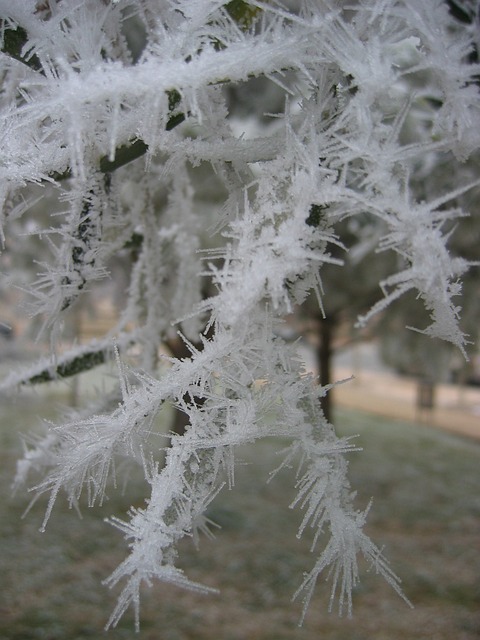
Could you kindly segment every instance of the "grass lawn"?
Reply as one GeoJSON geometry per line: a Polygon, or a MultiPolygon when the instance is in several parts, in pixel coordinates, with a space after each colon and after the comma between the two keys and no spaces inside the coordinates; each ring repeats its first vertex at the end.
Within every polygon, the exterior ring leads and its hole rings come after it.
{"type": "MultiPolygon", "coordinates": [[[[214,541],[203,539],[198,553],[188,539],[182,546],[182,564],[190,578],[221,589],[218,596],[204,596],[160,585],[145,590],[142,605],[142,628],[139,640],[308,640],[320,638],[324,640],[480,640],[480,445],[417,426],[339,410],[335,421],[341,434],[359,434],[358,443],[365,451],[351,454],[350,478],[358,493],[358,508],[364,508],[373,495],[368,531],[376,543],[384,548],[395,571],[402,579],[405,593],[416,607],[411,611],[381,579],[366,570],[354,598],[354,616],[351,620],[327,613],[329,586],[319,583],[303,628],[297,627],[302,605],[289,601],[303,573],[314,564],[307,539],[298,541],[295,536],[301,513],[288,509],[294,478],[283,471],[269,484],[264,483],[270,470],[278,465],[279,442],[264,442],[237,453],[247,464],[239,467],[234,490],[222,493],[211,507],[210,517],[221,525],[214,541]]],[[[3,398],[0,405],[1,483],[0,640],[69,640],[105,637],[114,640],[134,637],[133,616],[128,612],[117,628],[107,633],[102,630],[115,602],[115,595],[100,584],[126,555],[122,536],[102,520],[111,513],[124,514],[130,504],[143,504],[142,481],[132,481],[124,497],[113,494],[103,509],[84,509],[82,521],[59,499],[45,534],[38,533],[46,501],[36,504],[25,519],[20,519],[29,499],[23,494],[12,500],[9,489],[20,448],[18,433],[36,425],[36,415],[54,414],[52,403],[32,398],[16,403],[3,398]]]]}

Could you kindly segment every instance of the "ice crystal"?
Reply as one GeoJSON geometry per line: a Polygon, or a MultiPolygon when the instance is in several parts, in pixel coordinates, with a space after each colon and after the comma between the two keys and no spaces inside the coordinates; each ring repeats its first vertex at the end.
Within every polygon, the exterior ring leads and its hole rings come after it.
{"type": "Polygon", "coordinates": [[[294,349],[279,334],[279,321],[314,293],[325,314],[322,269],[330,264],[341,270],[348,253],[357,261],[376,251],[395,253],[397,259],[389,273],[378,273],[379,299],[358,321],[364,323],[408,291],[417,291],[431,317],[431,325],[417,329],[465,349],[466,337],[459,324],[461,281],[470,263],[448,250],[449,239],[466,214],[456,201],[479,182],[476,175],[429,199],[420,197],[416,174],[428,181],[431,167],[447,158],[453,176],[464,176],[458,167],[477,152],[480,141],[476,20],[478,10],[470,3],[458,3],[468,20],[457,20],[444,0],[366,0],[356,3],[304,0],[294,2],[203,0],[63,0],[0,2],[1,54],[0,134],[3,146],[0,162],[1,235],[7,253],[30,255],[32,242],[35,268],[23,266],[16,274],[23,290],[30,292],[30,307],[53,337],[51,356],[3,380],[2,389],[69,377],[115,357],[116,343],[120,390],[108,401],[79,411],[40,439],[29,441],[15,483],[30,482],[30,474],[42,474],[34,489],[49,496],[45,525],[60,491],[75,505],[85,491],[89,505],[102,502],[110,479],[115,483],[118,459],[129,460],[143,468],[151,493],[143,509],[131,509],[128,522],[115,518],[110,522],[126,536],[130,553],[106,584],[126,583],[109,625],[115,625],[130,603],[135,607],[138,628],[140,588],[157,579],[186,588],[203,589],[175,567],[178,540],[208,528],[204,511],[224,485],[234,486],[235,447],[277,435],[293,440],[282,469],[299,457],[296,506],[304,512],[298,533],[313,527],[315,546],[326,545],[297,592],[308,606],[319,574],[328,568],[340,610],[352,611],[351,592],[358,579],[358,552],[400,593],[399,583],[378,549],[363,532],[366,513],[354,510],[345,457],[354,445],[339,438],[320,410],[319,398],[328,391],[305,374],[294,349]],[[101,340],[57,354],[56,349],[67,313],[109,274],[114,258],[130,271],[118,324],[101,340]],[[185,414],[186,433],[173,435],[161,467],[164,446],[151,438],[152,425],[166,402],[185,414]],[[138,367],[124,368],[123,354],[135,345],[138,367]],[[158,356],[162,344],[182,346],[173,358],[158,356]],[[354,233],[366,214],[372,223],[368,234],[354,233]],[[249,88],[252,77],[262,83],[260,93],[249,88]],[[348,243],[340,231],[350,222],[348,243]]]}

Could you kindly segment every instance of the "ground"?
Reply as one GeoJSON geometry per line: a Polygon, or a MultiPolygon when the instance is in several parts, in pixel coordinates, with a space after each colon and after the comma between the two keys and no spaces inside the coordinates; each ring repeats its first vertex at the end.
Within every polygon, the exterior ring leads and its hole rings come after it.
{"type": "MultiPolygon", "coordinates": [[[[354,617],[350,619],[328,614],[329,585],[320,581],[303,628],[298,628],[301,604],[290,600],[304,571],[313,565],[307,537],[299,541],[295,534],[302,515],[287,508],[293,493],[294,478],[287,471],[267,485],[268,472],[278,464],[279,441],[261,443],[237,453],[247,464],[239,466],[235,488],[220,495],[208,515],[221,526],[214,540],[202,539],[198,552],[187,539],[182,548],[182,565],[191,578],[221,589],[218,596],[205,596],[157,585],[143,593],[141,640],[311,640],[319,638],[326,640],[476,640],[480,639],[480,479],[480,445],[475,441],[453,436],[420,424],[392,420],[338,407],[335,420],[341,433],[357,435],[364,452],[351,454],[350,475],[353,486],[358,489],[357,506],[363,509],[374,496],[367,530],[377,544],[383,547],[415,608],[411,609],[377,576],[362,568],[362,581],[354,593],[354,617]]],[[[120,534],[103,522],[104,515],[124,512],[131,503],[143,505],[143,483],[133,480],[124,496],[113,495],[104,509],[84,509],[82,521],[60,501],[45,535],[38,532],[45,504],[38,503],[24,520],[20,519],[29,497],[8,495],[18,449],[17,432],[46,408],[44,399],[31,398],[18,404],[6,399],[2,402],[1,441],[2,504],[0,573],[3,583],[0,605],[0,640],[66,640],[103,637],[102,629],[115,603],[115,595],[100,584],[127,552],[120,534]]],[[[133,619],[130,611],[115,629],[104,636],[113,640],[133,637],[133,619]]],[[[53,412],[51,399],[46,409],[53,412]]]]}

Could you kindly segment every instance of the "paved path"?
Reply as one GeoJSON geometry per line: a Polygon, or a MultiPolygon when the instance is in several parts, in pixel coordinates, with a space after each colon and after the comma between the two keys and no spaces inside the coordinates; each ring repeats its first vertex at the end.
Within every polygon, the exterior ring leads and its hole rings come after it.
{"type": "MultiPolygon", "coordinates": [[[[353,380],[337,386],[333,389],[334,402],[341,406],[364,411],[392,418],[423,423],[453,433],[480,440],[480,389],[473,387],[460,387],[453,385],[437,385],[435,392],[435,407],[431,410],[418,410],[417,405],[417,383],[415,379],[400,377],[387,373],[365,370],[356,374],[353,380]]],[[[334,380],[349,378],[352,374],[352,370],[344,367],[336,367],[334,374],[334,380]]]]}

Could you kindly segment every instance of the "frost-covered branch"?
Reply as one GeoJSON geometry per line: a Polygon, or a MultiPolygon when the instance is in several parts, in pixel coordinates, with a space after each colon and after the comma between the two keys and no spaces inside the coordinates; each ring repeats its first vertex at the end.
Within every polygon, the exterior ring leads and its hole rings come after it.
{"type": "Polygon", "coordinates": [[[358,552],[400,593],[399,581],[363,530],[367,512],[356,510],[347,475],[351,444],[338,437],[320,410],[319,398],[328,391],[304,373],[293,348],[279,336],[283,320],[314,295],[324,315],[331,289],[324,273],[381,252],[392,255],[387,272],[367,274],[378,283],[377,301],[363,305],[362,324],[413,289],[431,316],[425,334],[451,342],[466,354],[467,340],[460,315],[461,278],[473,261],[451,252],[450,241],[467,216],[461,198],[479,186],[480,109],[475,29],[470,22],[457,20],[443,0],[368,0],[358,3],[300,0],[296,2],[225,0],[55,0],[14,3],[0,0],[1,40],[0,157],[1,232],[11,284],[18,284],[51,340],[52,353],[24,371],[11,374],[0,386],[4,389],[69,377],[111,358],[118,346],[119,389],[107,401],[82,408],[27,444],[15,484],[34,482],[35,496],[49,496],[44,527],[61,492],[75,506],[86,492],[88,504],[101,503],[107,491],[114,490],[123,463],[141,466],[150,491],[144,508],[131,509],[128,520],[111,519],[129,543],[129,555],[106,582],[125,585],[109,624],[114,626],[131,603],[139,625],[140,588],[156,579],[201,591],[176,565],[179,540],[206,529],[204,510],[223,488],[235,485],[235,447],[267,437],[291,438],[283,467],[300,458],[295,506],[304,511],[298,535],[313,527],[315,549],[324,545],[296,593],[308,608],[319,573],[327,571],[341,610],[352,611],[351,592],[358,579],[358,552]],[[128,274],[117,325],[102,339],[58,353],[64,321],[88,293],[108,281],[113,260],[128,274]],[[166,403],[184,414],[186,433],[157,433],[153,426],[166,403]],[[162,346],[181,339],[186,356],[165,357],[162,346]],[[441,185],[432,178],[439,163],[448,168],[449,181],[441,185]],[[123,352],[132,346],[133,365],[123,365],[123,352]],[[26,267],[21,255],[33,256],[26,267]]]}

